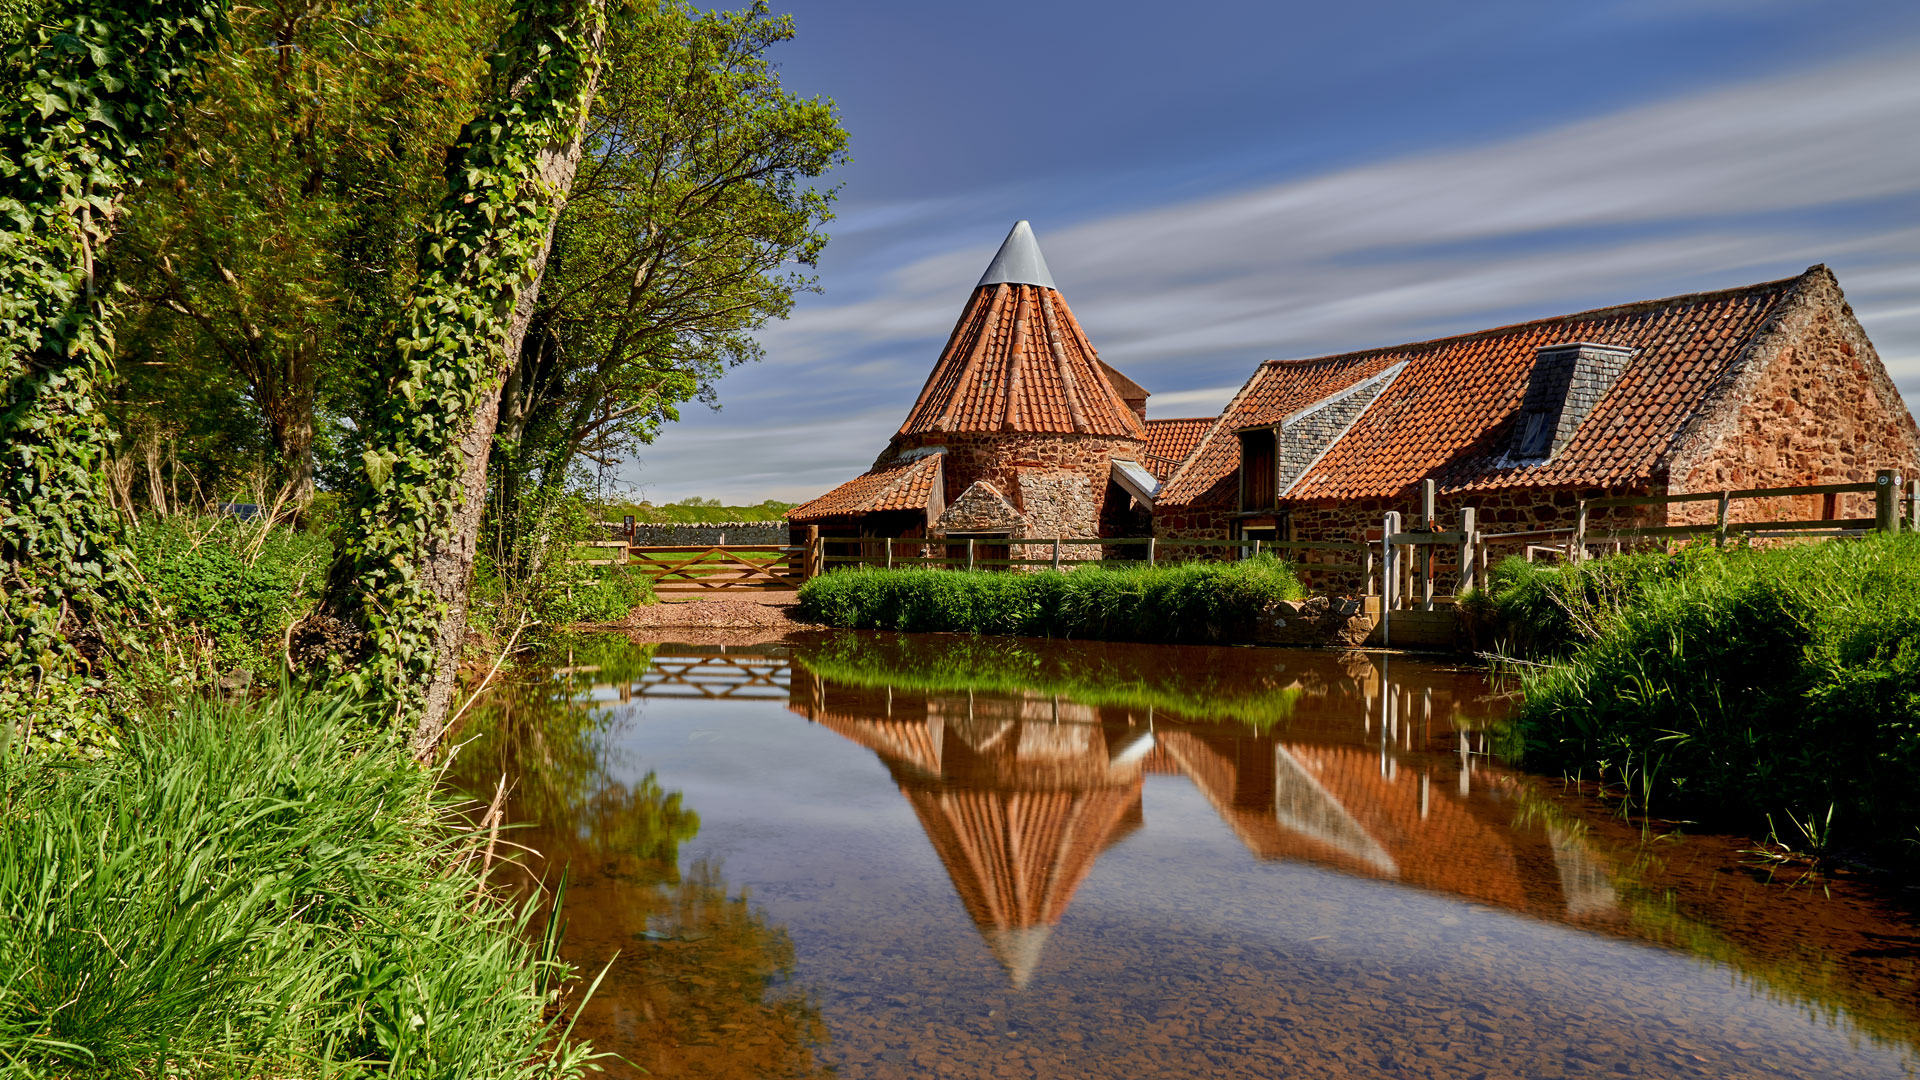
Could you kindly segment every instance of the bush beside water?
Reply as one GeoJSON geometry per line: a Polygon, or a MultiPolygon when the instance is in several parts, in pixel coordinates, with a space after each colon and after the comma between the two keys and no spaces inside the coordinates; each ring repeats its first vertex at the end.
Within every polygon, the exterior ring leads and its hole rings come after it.
{"type": "Polygon", "coordinates": [[[1206,643],[1244,638],[1269,603],[1300,598],[1305,594],[1290,564],[1265,556],[1229,563],[1194,562],[1151,567],[1081,567],[1065,573],[1008,573],[984,571],[850,569],[833,572],[808,581],[798,593],[800,617],[842,628],[927,632],[941,631],[1043,637],[1160,642],[1206,643]]]}
{"type": "Polygon", "coordinates": [[[381,1076],[564,1076],[577,1072],[579,1050],[542,1051],[556,1033],[541,1018],[565,969],[528,930],[527,916],[480,892],[478,834],[453,830],[452,807],[434,792],[434,780],[370,722],[339,702],[286,693],[247,706],[183,700],[170,720],[130,731],[125,752],[76,766],[0,751],[0,1061],[12,1075],[381,1076]]]}
{"type": "Polygon", "coordinates": [[[1920,595],[1920,536],[1908,534],[1762,550],[1695,548],[1677,557],[1636,555],[1563,569],[1501,567],[1502,582],[1485,602],[1497,626],[1531,626],[1535,653],[1567,659],[1521,670],[1527,696],[1513,731],[1514,747],[1528,765],[1613,781],[1665,813],[1687,813],[1743,828],[1772,826],[1782,840],[1817,847],[1836,837],[1870,847],[1920,840],[1920,595]]]}

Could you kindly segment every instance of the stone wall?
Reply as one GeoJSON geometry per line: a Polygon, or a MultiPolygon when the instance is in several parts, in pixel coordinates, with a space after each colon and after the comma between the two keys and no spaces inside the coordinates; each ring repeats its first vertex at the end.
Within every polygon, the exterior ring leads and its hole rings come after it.
{"type": "MultiPolygon", "coordinates": [[[[752,545],[785,544],[789,539],[789,528],[785,521],[766,521],[714,523],[636,523],[633,543],[642,546],[667,546],[741,544],[752,545]]],[[[625,535],[620,523],[610,523],[614,526],[609,532],[609,539],[623,539],[625,535]]]]}
{"type": "MultiPolygon", "coordinates": [[[[1109,462],[1116,457],[1142,461],[1146,444],[1139,440],[1088,435],[968,432],[919,434],[896,440],[881,461],[923,446],[944,446],[944,482],[946,492],[963,492],[979,481],[989,481],[1027,520],[1027,537],[1091,537],[1104,535],[1132,520],[1128,513],[1130,498],[1111,483],[1109,462]]],[[[1089,546],[1075,547],[1076,552],[1096,550],[1089,546]]]]}
{"type": "MultiPolygon", "coordinates": [[[[1759,336],[1728,400],[1715,414],[1707,416],[1674,461],[1675,490],[1691,492],[1871,481],[1878,468],[1896,468],[1909,480],[1920,475],[1920,429],[1831,276],[1814,277],[1759,336]]],[[[1744,521],[1823,519],[1826,509],[1823,495],[1733,502],[1731,518],[1744,521]]],[[[1675,505],[1672,515],[1675,524],[1713,522],[1718,508],[1711,502],[1675,505]]],[[[1872,494],[1848,494],[1835,507],[1839,518],[1871,518],[1875,508],[1872,494]]]]}

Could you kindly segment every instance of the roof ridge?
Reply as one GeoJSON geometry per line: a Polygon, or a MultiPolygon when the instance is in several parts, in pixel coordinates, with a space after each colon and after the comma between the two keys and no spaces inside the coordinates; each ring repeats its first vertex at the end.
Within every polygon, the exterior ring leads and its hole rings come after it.
{"type": "Polygon", "coordinates": [[[1277,367],[1346,361],[1393,353],[1429,348],[1511,333],[1524,329],[1598,317],[1637,313],[1688,303],[1697,303],[1770,289],[1788,288],[1820,272],[1831,272],[1824,263],[1811,266],[1800,274],[1737,287],[1680,294],[1663,298],[1617,304],[1554,316],[1528,320],[1457,334],[1392,345],[1303,358],[1273,358],[1262,362],[1262,366],[1277,367]]]}

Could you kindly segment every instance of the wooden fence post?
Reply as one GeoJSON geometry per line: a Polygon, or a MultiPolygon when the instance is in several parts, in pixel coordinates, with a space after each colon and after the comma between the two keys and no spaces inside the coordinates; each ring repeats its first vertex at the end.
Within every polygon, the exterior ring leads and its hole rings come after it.
{"type": "MultiPolygon", "coordinates": [[[[1586,536],[1588,526],[1589,512],[1586,499],[1581,499],[1578,505],[1576,527],[1569,551],[1569,562],[1578,563],[1584,560],[1586,536]]],[[[1527,562],[1533,561],[1530,551],[1527,562]]]]}
{"type": "Polygon", "coordinates": [[[1920,479],[1909,480],[1907,485],[1908,491],[1907,503],[1908,521],[1907,527],[1909,531],[1920,532],[1920,479]]]}
{"type": "Polygon", "coordinates": [[[822,569],[823,547],[818,526],[808,526],[805,552],[803,556],[803,564],[802,573],[803,579],[809,580],[819,575],[822,569]]]}
{"type": "Polygon", "coordinates": [[[1052,569],[1057,572],[1061,570],[1061,540],[1057,535],[1052,542],[1052,569]]]}
{"type": "Polygon", "coordinates": [[[1477,510],[1473,507],[1463,507],[1460,512],[1460,527],[1462,538],[1458,551],[1456,595],[1473,588],[1477,579],[1475,564],[1477,529],[1477,510]]]}
{"type": "Polygon", "coordinates": [[[1390,613],[1398,604],[1399,560],[1393,538],[1400,530],[1400,514],[1396,511],[1388,511],[1383,518],[1382,533],[1383,549],[1382,584],[1382,645],[1390,645],[1390,613]]]}
{"type": "Polygon", "coordinates": [[[1474,538],[1476,577],[1476,587],[1483,591],[1487,590],[1489,577],[1488,548],[1485,539],[1476,533],[1474,538]]]}
{"type": "Polygon", "coordinates": [[[1156,538],[1150,537],[1147,540],[1147,556],[1146,560],[1149,567],[1154,566],[1156,561],[1156,538]]]}
{"type": "Polygon", "coordinates": [[[1716,535],[1716,546],[1724,546],[1726,542],[1729,522],[1731,492],[1723,490],[1719,495],[1717,502],[1716,535]]]}
{"type": "Polygon", "coordinates": [[[969,572],[975,569],[975,554],[976,540],[971,537],[967,539],[967,560],[966,567],[969,572]]]}
{"type": "Polygon", "coordinates": [[[894,541],[891,537],[883,540],[885,547],[885,569],[889,571],[893,569],[893,559],[894,555],[893,551],[894,541]]]}
{"type": "Polygon", "coordinates": [[[1876,472],[1875,485],[1875,530],[1882,532],[1893,532],[1898,530],[1898,510],[1900,479],[1898,472],[1891,469],[1881,469],[1876,472]]]}

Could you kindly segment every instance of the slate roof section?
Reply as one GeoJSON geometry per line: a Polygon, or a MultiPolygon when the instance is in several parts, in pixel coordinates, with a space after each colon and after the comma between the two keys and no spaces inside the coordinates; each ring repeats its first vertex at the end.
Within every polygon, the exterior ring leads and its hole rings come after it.
{"type": "Polygon", "coordinates": [[[1816,265],[1801,276],[1738,288],[1611,307],[1443,339],[1303,361],[1268,361],[1254,374],[1162,492],[1157,505],[1232,505],[1238,493],[1239,429],[1276,423],[1301,408],[1404,360],[1409,366],[1287,495],[1293,501],[1397,497],[1431,476],[1443,491],[1638,485],[1654,482],[1691,421],[1708,406],[1713,389],[1736,369],[1750,342],[1796,288],[1827,269],[1816,265]],[[1538,349],[1577,340],[1636,349],[1631,364],[1552,461],[1512,465],[1505,459],[1538,349]]]}
{"type": "Polygon", "coordinates": [[[802,524],[834,518],[853,517],[875,512],[897,510],[926,511],[935,485],[940,476],[944,454],[932,453],[904,462],[877,467],[788,512],[788,522],[802,524]]]}
{"type": "Polygon", "coordinates": [[[1142,423],[1106,377],[1096,353],[1062,296],[1054,289],[1033,284],[989,283],[976,288],[920,395],[896,436],[952,432],[1079,433],[1144,439],[1142,423]]]}

